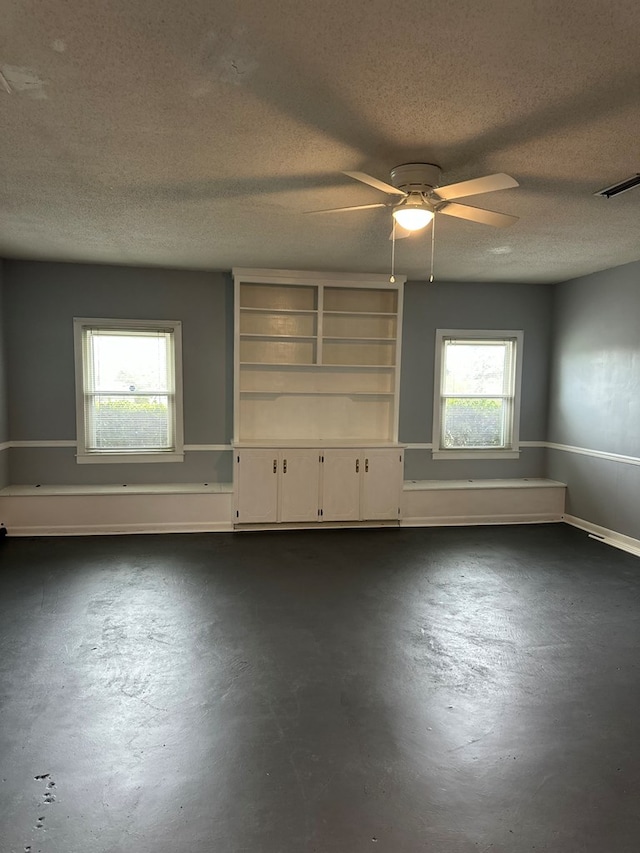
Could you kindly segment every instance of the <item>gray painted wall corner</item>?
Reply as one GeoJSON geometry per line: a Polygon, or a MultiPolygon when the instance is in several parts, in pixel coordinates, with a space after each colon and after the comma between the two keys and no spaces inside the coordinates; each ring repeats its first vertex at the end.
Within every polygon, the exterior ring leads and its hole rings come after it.
{"type": "MultiPolygon", "coordinates": [[[[565,282],[555,287],[552,364],[549,387],[549,418],[547,440],[554,443],[640,459],[640,261],[565,282]]],[[[548,476],[568,483],[567,512],[592,523],[640,540],[640,494],[638,490],[640,466],[620,461],[582,456],[571,452],[548,450],[548,476]]]]}

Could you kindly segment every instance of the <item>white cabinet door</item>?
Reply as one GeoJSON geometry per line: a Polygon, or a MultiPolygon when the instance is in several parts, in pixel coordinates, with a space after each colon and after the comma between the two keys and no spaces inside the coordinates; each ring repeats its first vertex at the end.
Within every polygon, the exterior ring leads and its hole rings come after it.
{"type": "Polygon", "coordinates": [[[402,454],[400,450],[384,449],[366,449],[361,452],[364,459],[362,470],[361,515],[364,520],[377,520],[398,519],[399,513],[402,479],[403,475],[402,454]]]}
{"type": "Polygon", "coordinates": [[[236,523],[271,523],[277,521],[278,507],[278,484],[279,460],[277,451],[267,450],[244,450],[236,451],[235,460],[236,523]]]}
{"type": "Polygon", "coordinates": [[[351,521],[360,519],[360,472],[362,461],[362,453],[355,449],[331,449],[323,451],[324,461],[322,468],[322,521],[351,521]]]}
{"type": "Polygon", "coordinates": [[[318,513],[319,507],[320,451],[311,449],[301,449],[295,450],[289,449],[281,451],[280,478],[280,511],[279,520],[283,522],[317,522],[319,518],[318,513]]]}

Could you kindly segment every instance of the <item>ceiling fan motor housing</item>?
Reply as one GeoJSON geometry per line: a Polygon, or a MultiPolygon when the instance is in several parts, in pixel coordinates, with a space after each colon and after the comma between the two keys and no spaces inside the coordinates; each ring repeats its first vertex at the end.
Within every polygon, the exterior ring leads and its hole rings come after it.
{"type": "Polygon", "coordinates": [[[403,190],[408,193],[418,192],[419,193],[427,193],[435,188],[439,186],[441,171],[440,167],[434,164],[416,163],[411,163],[398,166],[393,168],[390,173],[392,186],[403,190]]]}

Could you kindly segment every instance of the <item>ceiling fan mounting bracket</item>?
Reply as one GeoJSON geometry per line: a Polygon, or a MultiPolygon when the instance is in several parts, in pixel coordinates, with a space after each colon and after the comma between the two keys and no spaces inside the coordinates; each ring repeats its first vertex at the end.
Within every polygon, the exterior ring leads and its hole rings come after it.
{"type": "Polygon", "coordinates": [[[424,193],[428,193],[439,186],[440,180],[441,170],[438,165],[426,163],[410,163],[397,166],[392,169],[390,174],[391,178],[391,185],[408,193],[415,192],[424,193]]]}

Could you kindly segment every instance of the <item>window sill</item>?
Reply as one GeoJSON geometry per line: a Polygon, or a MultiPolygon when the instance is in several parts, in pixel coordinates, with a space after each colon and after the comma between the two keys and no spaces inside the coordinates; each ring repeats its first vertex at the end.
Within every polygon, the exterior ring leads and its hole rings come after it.
{"type": "Polygon", "coordinates": [[[180,462],[184,461],[184,452],[157,452],[139,453],[97,452],[95,453],[77,453],[76,458],[77,464],[112,464],[151,463],[180,462]]]}
{"type": "Polygon", "coordinates": [[[519,459],[520,455],[520,450],[472,450],[436,450],[432,451],[432,457],[434,460],[485,459],[519,459]]]}

